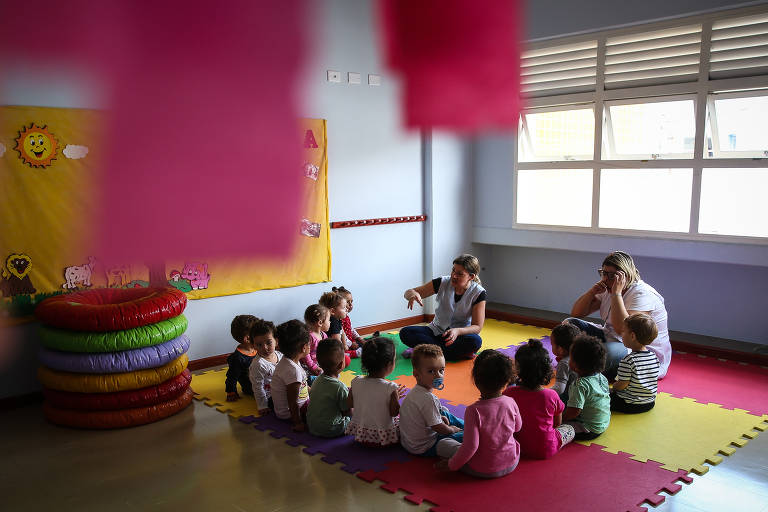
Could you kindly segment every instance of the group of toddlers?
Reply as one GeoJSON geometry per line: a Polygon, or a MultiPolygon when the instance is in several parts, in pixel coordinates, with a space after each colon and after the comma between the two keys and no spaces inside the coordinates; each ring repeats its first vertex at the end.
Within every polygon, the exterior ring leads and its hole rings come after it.
{"type": "Polygon", "coordinates": [[[573,440],[595,439],[609,427],[611,410],[634,414],[650,410],[654,405],[659,367],[655,354],[645,347],[657,337],[655,322],[642,312],[626,318],[624,343],[631,351],[620,363],[612,391],[603,371],[607,354],[602,342],[565,322],[554,328],[550,337],[557,364],[554,372],[548,351],[539,340],[530,340],[517,350],[514,361],[496,350],[484,350],[475,357],[471,375],[481,399],[466,408],[463,420],[451,414],[431,391],[444,387],[445,359],[440,346],[425,344],[413,348],[412,363],[416,385],[410,392],[385,378],[394,370],[397,355],[393,341],[385,337],[362,338],[351,327],[348,314],[352,307],[352,295],[343,287],[327,293],[305,311],[305,322],[293,319],[276,327],[270,322],[241,314],[232,321],[232,335],[241,343],[230,357],[226,383],[228,398],[237,399],[236,383],[255,398],[261,415],[273,411],[278,418],[291,421],[293,429],[325,438],[351,434],[363,446],[382,447],[400,444],[409,452],[416,455],[441,457],[437,469],[458,470],[482,478],[495,478],[514,471],[520,458],[548,459],[573,440]],[[349,389],[338,377],[351,358],[360,356],[364,375],[354,378],[349,389]],[[546,387],[555,375],[554,387],[546,387]]]}

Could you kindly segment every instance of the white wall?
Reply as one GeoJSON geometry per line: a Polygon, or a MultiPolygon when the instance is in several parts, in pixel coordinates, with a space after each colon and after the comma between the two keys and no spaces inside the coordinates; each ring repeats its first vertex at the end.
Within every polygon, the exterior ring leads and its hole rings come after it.
{"type": "MultiPolygon", "coordinates": [[[[513,199],[513,166],[516,143],[512,133],[501,133],[485,136],[476,141],[474,152],[475,192],[473,241],[479,244],[485,268],[484,279],[491,300],[521,306],[568,313],[574,300],[598,279],[596,271],[606,253],[621,248],[634,256],[644,279],[659,290],[665,298],[670,317],[669,326],[674,330],[764,344],[768,344],[768,324],[758,321],[768,303],[768,246],[668,240],[646,238],[575,234],[514,229],[512,225],[513,199]]],[[[668,2],[657,0],[636,3],[589,0],[574,2],[559,0],[539,0],[528,3],[528,33],[530,38],[545,38],[572,33],[602,29],[715,9],[745,5],[744,2],[705,0],[668,2]]]]}

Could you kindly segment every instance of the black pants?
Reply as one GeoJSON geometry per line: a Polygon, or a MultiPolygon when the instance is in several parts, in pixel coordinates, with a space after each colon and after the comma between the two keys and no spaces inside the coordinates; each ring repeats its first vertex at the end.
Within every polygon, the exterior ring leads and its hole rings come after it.
{"type": "Polygon", "coordinates": [[[610,405],[610,410],[630,414],[634,414],[646,412],[652,409],[655,405],[655,401],[640,404],[627,402],[615,393],[612,393],[610,397],[611,398],[610,405]]]}

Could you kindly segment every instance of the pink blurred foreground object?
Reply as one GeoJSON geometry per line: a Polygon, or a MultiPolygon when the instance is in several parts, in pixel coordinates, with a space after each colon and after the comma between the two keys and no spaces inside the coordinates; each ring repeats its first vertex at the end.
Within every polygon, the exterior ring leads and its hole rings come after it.
{"type": "Polygon", "coordinates": [[[472,132],[501,128],[517,129],[520,106],[520,53],[522,2],[518,0],[493,0],[486,2],[470,0],[379,0],[386,62],[391,69],[401,74],[404,81],[404,117],[409,128],[430,127],[462,132],[472,132]]]}
{"type": "Polygon", "coordinates": [[[296,85],[304,51],[303,0],[283,0],[279,3],[233,0],[223,3],[183,0],[101,2],[40,0],[34,3],[14,2],[13,8],[0,8],[4,20],[0,41],[0,66],[62,65],[91,70],[106,84],[111,101],[103,141],[105,158],[99,163],[103,178],[99,194],[102,215],[93,221],[101,258],[128,261],[205,257],[287,256],[298,238],[301,219],[298,190],[302,176],[296,85]]]}

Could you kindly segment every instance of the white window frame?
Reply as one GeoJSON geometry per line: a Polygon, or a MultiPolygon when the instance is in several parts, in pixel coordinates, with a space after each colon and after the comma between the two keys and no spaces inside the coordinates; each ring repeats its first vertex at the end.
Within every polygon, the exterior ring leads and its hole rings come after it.
{"type": "MultiPolygon", "coordinates": [[[[717,129],[717,114],[714,102],[717,99],[725,99],[768,96],[768,90],[753,90],[749,91],[723,92],[709,94],[707,98],[706,109],[707,107],[709,129],[712,140],[712,157],[704,156],[708,160],[730,158],[737,158],[741,159],[752,158],[768,158],[768,151],[727,151],[720,150],[720,140],[719,133],[717,129]]],[[[704,149],[706,153],[706,146],[704,149]]]]}
{"type": "MultiPolygon", "coordinates": [[[[564,105],[553,107],[526,109],[521,114],[520,119],[521,131],[519,135],[522,139],[522,144],[527,146],[529,153],[533,155],[533,146],[527,124],[526,115],[553,112],[579,110],[592,110],[594,114],[594,104],[590,103],[588,104],[568,105],[564,105]]],[[[556,162],[577,162],[592,161],[594,157],[594,146],[593,149],[592,158],[566,158],[572,155],[564,155],[565,159],[556,162]]],[[[546,162],[550,160],[540,159],[521,162],[526,164],[546,162]]],[[[516,150],[516,159],[519,152],[516,150]]]]}
{"type": "Polygon", "coordinates": [[[702,234],[698,230],[702,168],[768,168],[768,157],[734,158],[705,158],[705,128],[708,97],[713,94],[768,95],[768,75],[737,78],[709,79],[709,52],[713,22],[720,19],[742,17],[752,13],[766,13],[766,6],[734,12],[702,15],[682,20],[673,20],[646,25],[641,28],[622,29],[563,39],[538,46],[557,46],[582,40],[598,40],[596,91],[592,92],[529,98],[525,112],[570,109],[586,104],[594,104],[595,122],[594,155],[600,156],[592,160],[572,160],[537,162],[519,162],[517,148],[515,148],[513,181],[514,201],[512,228],[520,230],[594,234],[662,239],[687,240],[759,245],[768,245],[768,238],[702,234]],[[607,228],[599,228],[600,175],[603,168],[693,168],[690,223],[688,233],[607,228]],[[674,97],[694,97],[695,137],[693,158],[670,159],[602,160],[604,110],[606,105],[625,100],[629,103],[655,100],[664,101],[674,97]],[[649,32],[665,28],[690,24],[692,20],[702,22],[702,38],[698,80],[693,82],[641,86],[618,89],[605,89],[604,80],[606,39],[634,32],[649,32]],[[590,228],[517,223],[517,169],[553,169],[564,167],[593,169],[592,222],[590,228]]]}

